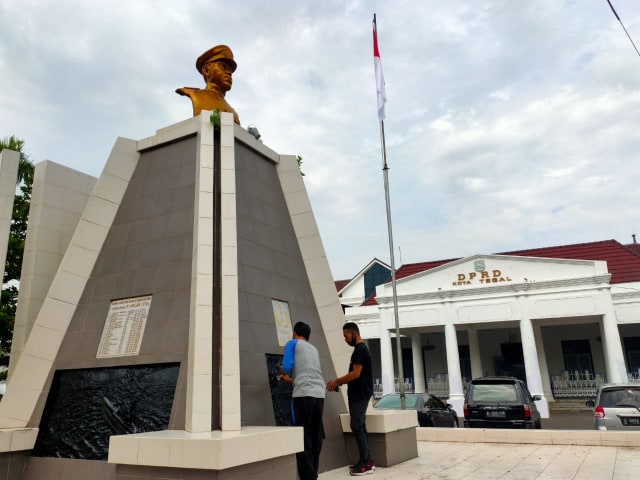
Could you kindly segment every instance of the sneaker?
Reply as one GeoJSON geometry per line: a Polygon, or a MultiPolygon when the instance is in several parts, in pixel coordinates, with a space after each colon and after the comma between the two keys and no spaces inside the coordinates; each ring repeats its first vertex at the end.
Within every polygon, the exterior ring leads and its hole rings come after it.
{"type": "Polygon", "coordinates": [[[366,463],[360,463],[354,466],[354,468],[350,470],[350,475],[355,476],[359,476],[363,475],[372,474],[375,467],[373,466],[372,462],[368,462],[366,463]]]}
{"type": "Polygon", "coordinates": [[[361,462],[351,465],[349,465],[347,469],[352,470],[357,467],[360,467],[363,463],[367,465],[371,466],[371,470],[375,471],[376,468],[374,462],[371,460],[370,460],[366,462],[361,462]]]}

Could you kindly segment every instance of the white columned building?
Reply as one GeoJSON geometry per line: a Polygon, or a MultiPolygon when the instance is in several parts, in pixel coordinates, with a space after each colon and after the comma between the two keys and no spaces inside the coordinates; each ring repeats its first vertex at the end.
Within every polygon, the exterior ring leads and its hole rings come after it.
{"type": "Polygon", "coordinates": [[[543,416],[548,417],[553,402],[566,398],[583,398],[593,394],[597,385],[606,382],[640,381],[640,249],[612,240],[490,255],[477,255],[460,259],[404,265],[395,273],[401,338],[396,340],[389,266],[375,259],[354,278],[338,285],[347,320],[358,323],[374,359],[374,374],[384,386],[379,393],[392,393],[398,370],[394,342],[402,341],[404,376],[417,392],[426,391],[448,399],[458,413],[462,413],[464,388],[468,380],[481,376],[514,376],[526,381],[532,394],[541,396],[538,406],[543,416]],[[386,278],[372,290],[372,270],[380,279],[386,268],[386,278]]]}

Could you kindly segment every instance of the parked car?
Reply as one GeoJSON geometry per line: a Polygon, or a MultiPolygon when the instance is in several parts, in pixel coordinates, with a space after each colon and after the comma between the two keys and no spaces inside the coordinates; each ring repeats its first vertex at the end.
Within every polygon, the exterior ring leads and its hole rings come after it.
{"type": "Polygon", "coordinates": [[[586,402],[587,406],[594,408],[594,428],[598,430],[640,430],[640,384],[606,384],[599,387],[596,396],[595,402],[592,400],[586,402]]]}
{"type": "MultiPolygon", "coordinates": [[[[428,393],[420,394],[407,393],[405,396],[405,403],[406,409],[412,409],[417,411],[418,423],[420,427],[451,427],[455,428],[459,427],[457,414],[451,405],[428,393]]],[[[380,398],[375,404],[373,409],[383,410],[390,409],[397,410],[401,409],[401,403],[400,394],[388,394],[380,398]]]]}
{"type": "Polygon", "coordinates": [[[469,428],[520,428],[541,429],[541,424],[540,414],[534,401],[542,399],[539,395],[532,396],[523,381],[513,377],[482,377],[471,380],[467,385],[464,407],[464,427],[469,428]]]}

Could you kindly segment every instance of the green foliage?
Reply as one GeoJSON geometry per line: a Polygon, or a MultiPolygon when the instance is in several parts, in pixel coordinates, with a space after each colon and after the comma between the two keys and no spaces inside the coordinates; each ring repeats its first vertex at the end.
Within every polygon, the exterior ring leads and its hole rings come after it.
{"type": "Polygon", "coordinates": [[[0,357],[4,356],[10,352],[11,348],[12,336],[18,297],[18,289],[13,285],[2,290],[0,296],[0,357]]]}
{"type": "Polygon", "coordinates": [[[301,165],[303,162],[302,156],[298,155],[296,157],[298,165],[300,169],[301,176],[305,176],[301,169],[301,165]]]}
{"type": "MultiPolygon", "coordinates": [[[[0,152],[5,148],[19,152],[20,156],[18,170],[18,177],[17,181],[18,191],[14,198],[13,210],[3,282],[20,279],[32,189],[34,170],[34,166],[24,151],[24,140],[17,139],[14,135],[0,140],[0,152]]],[[[0,306],[0,356],[6,355],[10,350],[18,296],[18,288],[12,285],[5,288],[1,291],[0,306]]]]}
{"type": "Polygon", "coordinates": [[[211,123],[214,125],[214,128],[220,128],[220,110],[218,109],[214,109],[216,110],[213,110],[211,115],[210,118],[211,123]]]}

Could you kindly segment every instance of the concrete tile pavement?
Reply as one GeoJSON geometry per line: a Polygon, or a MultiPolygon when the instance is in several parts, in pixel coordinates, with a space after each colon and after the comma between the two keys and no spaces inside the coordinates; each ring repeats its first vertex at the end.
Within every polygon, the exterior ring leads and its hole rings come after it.
{"type": "MultiPolygon", "coordinates": [[[[389,468],[377,467],[374,473],[365,477],[380,480],[490,480],[494,479],[507,480],[557,480],[561,479],[582,480],[625,480],[636,477],[640,469],[640,447],[591,446],[581,445],[551,445],[529,444],[433,442],[418,441],[418,457],[389,468]]],[[[350,477],[347,467],[323,473],[319,476],[320,480],[335,480],[350,477]]]]}

